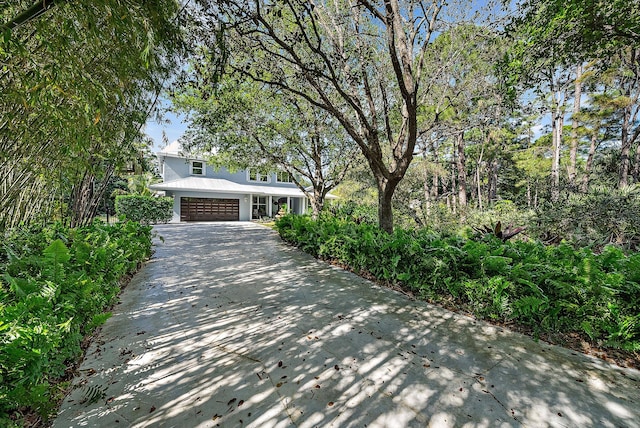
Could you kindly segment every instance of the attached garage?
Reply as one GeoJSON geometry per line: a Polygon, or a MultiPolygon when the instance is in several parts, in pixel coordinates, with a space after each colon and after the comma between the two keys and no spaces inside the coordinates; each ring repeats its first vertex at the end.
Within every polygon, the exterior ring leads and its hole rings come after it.
{"type": "Polygon", "coordinates": [[[239,221],[239,199],[226,199],[204,198],[180,197],[180,221],[239,221]]]}

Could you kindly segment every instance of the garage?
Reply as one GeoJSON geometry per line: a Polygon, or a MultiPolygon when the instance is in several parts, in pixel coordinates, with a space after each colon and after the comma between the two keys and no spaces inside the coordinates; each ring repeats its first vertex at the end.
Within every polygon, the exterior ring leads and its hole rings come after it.
{"type": "Polygon", "coordinates": [[[183,197],[180,200],[180,221],[239,221],[239,199],[233,199],[196,198],[183,197]]]}

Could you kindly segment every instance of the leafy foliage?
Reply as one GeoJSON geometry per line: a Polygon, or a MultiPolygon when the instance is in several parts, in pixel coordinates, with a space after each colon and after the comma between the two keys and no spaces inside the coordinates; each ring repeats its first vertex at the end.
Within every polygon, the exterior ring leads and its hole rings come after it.
{"type": "Polygon", "coordinates": [[[124,222],[109,226],[96,222],[90,226],[78,229],[69,229],[59,225],[39,230],[14,230],[5,240],[0,250],[0,380],[0,425],[9,424],[8,413],[21,407],[30,407],[46,417],[52,409],[52,393],[49,380],[63,374],[67,363],[81,354],[81,339],[110,316],[102,312],[111,305],[119,292],[121,278],[134,271],[151,254],[151,228],[132,222],[124,222]]]}
{"type": "Polygon", "coordinates": [[[637,220],[640,216],[640,188],[637,184],[620,189],[614,189],[601,186],[592,188],[588,194],[571,194],[562,203],[545,205],[538,213],[537,220],[532,226],[531,232],[545,240],[554,241],[566,240],[578,246],[588,246],[598,250],[607,244],[615,244],[623,248],[636,251],[640,249],[640,226],[637,220]]]}
{"type": "Polygon", "coordinates": [[[636,3],[623,0],[524,0],[519,5],[519,13],[512,17],[509,30],[518,29],[527,35],[527,54],[536,57],[561,57],[568,61],[578,62],[591,59],[597,56],[605,58],[621,46],[638,46],[638,36],[640,32],[640,9],[636,3]]]}
{"type": "Polygon", "coordinates": [[[210,73],[209,64],[203,64],[201,58],[195,58],[199,63],[197,67],[192,66],[194,78],[182,83],[180,90],[173,99],[173,104],[190,115],[191,124],[182,139],[183,145],[189,152],[216,153],[207,160],[214,163],[224,160],[225,166],[246,168],[269,164],[288,173],[292,180],[308,198],[316,215],[322,210],[326,194],[340,183],[351,166],[357,161],[357,148],[342,126],[328,114],[304,101],[239,76],[226,76],[218,83],[215,96],[211,96],[210,73]]]}
{"type": "Polygon", "coordinates": [[[92,216],[82,213],[91,200],[101,198],[100,183],[106,186],[113,171],[132,159],[145,143],[142,128],[148,117],[157,94],[176,65],[176,56],[182,49],[178,2],[174,0],[143,2],[128,0],[91,0],[38,2],[20,0],[1,3],[0,24],[3,33],[0,39],[0,60],[2,64],[0,112],[0,228],[9,227],[50,216],[53,210],[61,212],[68,208],[83,219],[92,216]],[[15,20],[39,4],[43,13],[26,14],[29,19],[14,27],[15,20]],[[71,204],[53,203],[70,196],[71,204]]]}
{"type": "Polygon", "coordinates": [[[517,227],[509,226],[503,229],[501,221],[498,221],[496,224],[486,225],[479,227],[473,229],[481,235],[491,234],[496,237],[505,241],[513,237],[526,230],[526,227],[517,227]]]}
{"type": "Polygon", "coordinates": [[[139,222],[143,224],[165,223],[171,220],[173,213],[173,198],[167,197],[154,197],[135,195],[120,195],[116,197],[116,212],[118,216],[123,216],[129,220],[139,222]]]}
{"type": "Polygon", "coordinates": [[[365,273],[385,282],[402,285],[422,298],[452,304],[470,311],[480,318],[517,323],[532,329],[537,334],[544,332],[577,333],[599,344],[634,351],[640,351],[640,252],[627,256],[618,248],[609,245],[598,255],[587,248],[575,249],[568,244],[548,246],[539,241],[504,241],[492,235],[476,240],[436,233],[428,229],[410,230],[397,229],[391,235],[372,225],[326,216],[317,221],[301,216],[287,216],[275,222],[281,237],[316,257],[338,261],[359,273],[365,273]]]}

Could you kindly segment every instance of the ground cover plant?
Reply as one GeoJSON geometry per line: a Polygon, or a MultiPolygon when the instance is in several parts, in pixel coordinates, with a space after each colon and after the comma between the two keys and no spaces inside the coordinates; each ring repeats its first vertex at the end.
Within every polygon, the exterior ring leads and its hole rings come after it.
{"type": "Polygon", "coordinates": [[[373,225],[324,216],[316,222],[305,216],[287,216],[275,222],[282,238],[317,257],[336,261],[354,271],[384,282],[402,286],[417,296],[471,312],[479,318],[526,327],[536,335],[557,333],[580,336],[594,345],[627,351],[637,358],[640,350],[640,253],[626,254],[616,246],[607,246],[598,254],[587,248],[576,248],[568,244],[547,245],[537,240],[504,241],[490,234],[474,238],[433,232],[427,229],[406,230],[398,228],[390,234],[373,225]]]}
{"type": "Polygon", "coordinates": [[[81,340],[111,316],[104,312],[115,300],[121,288],[123,277],[135,271],[151,253],[151,227],[132,222],[123,222],[108,226],[97,221],[90,226],[72,229],[59,225],[44,228],[18,229],[6,233],[5,239],[0,248],[0,426],[12,426],[23,412],[37,412],[45,420],[56,405],[56,394],[60,392],[52,386],[53,380],[63,375],[67,366],[81,355],[81,340]]]}

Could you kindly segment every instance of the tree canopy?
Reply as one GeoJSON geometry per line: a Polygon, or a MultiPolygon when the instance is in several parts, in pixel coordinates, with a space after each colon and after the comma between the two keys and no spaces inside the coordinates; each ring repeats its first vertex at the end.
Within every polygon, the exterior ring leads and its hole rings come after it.
{"type": "Polygon", "coordinates": [[[34,218],[50,215],[54,209],[64,217],[75,217],[80,223],[91,217],[92,208],[86,206],[88,199],[77,204],[96,179],[106,182],[113,170],[134,156],[136,145],[143,142],[142,130],[158,93],[176,65],[175,59],[182,46],[178,3],[173,0],[140,3],[132,0],[99,0],[97,1],[15,2],[3,8],[0,17],[4,31],[0,44],[0,61],[3,65],[0,80],[3,95],[0,101],[0,225],[9,226],[34,218]],[[76,210],[69,215],[67,208],[76,210]]]}
{"type": "Polygon", "coordinates": [[[322,211],[325,196],[341,182],[350,167],[358,158],[355,152],[356,146],[335,119],[323,111],[312,107],[305,101],[251,80],[240,80],[236,77],[224,77],[217,86],[215,94],[210,95],[205,73],[196,75],[198,70],[209,69],[200,65],[194,68],[194,78],[184,83],[179,93],[173,100],[175,106],[190,114],[190,126],[183,138],[183,146],[187,151],[214,154],[209,160],[213,163],[235,168],[271,167],[287,173],[290,178],[310,200],[315,217],[322,211]]]}
{"type": "Polygon", "coordinates": [[[555,62],[561,59],[569,64],[600,58],[605,58],[622,47],[640,47],[640,6],[637,2],[622,0],[526,0],[519,3],[516,13],[508,27],[510,31],[519,31],[522,35],[527,57],[538,60],[542,58],[555,62]]]}

